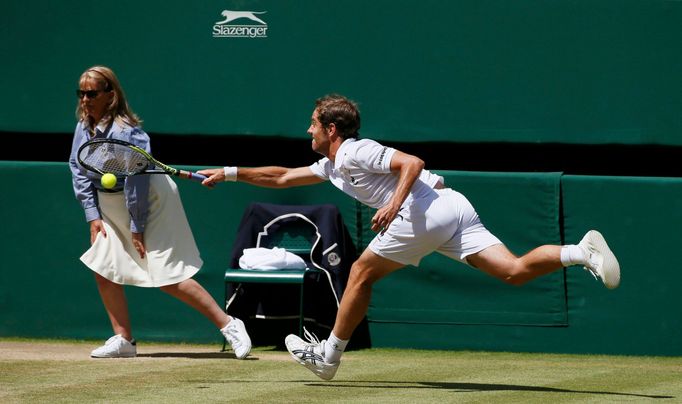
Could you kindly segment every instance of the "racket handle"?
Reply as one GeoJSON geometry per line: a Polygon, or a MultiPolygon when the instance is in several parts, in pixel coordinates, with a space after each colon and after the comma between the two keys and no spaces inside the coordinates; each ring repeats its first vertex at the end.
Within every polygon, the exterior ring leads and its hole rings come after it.
{"type": "Polygon", "coordinates": [[[201,183],[204,179],[208,178],[207,177],[201,174],[194,172],[179,170],[178,172],[178,176],[182,178],[188,179],[201,183]]]}

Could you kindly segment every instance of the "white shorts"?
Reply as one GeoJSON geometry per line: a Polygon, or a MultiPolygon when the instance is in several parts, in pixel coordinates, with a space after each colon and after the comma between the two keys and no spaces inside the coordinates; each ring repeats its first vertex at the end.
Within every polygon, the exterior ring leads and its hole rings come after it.
{"type": "Polygon", "coordinates": [[[403,207],[384,234],[378,234],[367,247],[378,255],[399,263],[417,266],[423,257],[435,251],[454,259],[467,264],[466,257],[502,242],[485,228],[474,208],[465,196],[451,189],[439,189],[429,197],[414,200],[409,207],[403,207]]]}

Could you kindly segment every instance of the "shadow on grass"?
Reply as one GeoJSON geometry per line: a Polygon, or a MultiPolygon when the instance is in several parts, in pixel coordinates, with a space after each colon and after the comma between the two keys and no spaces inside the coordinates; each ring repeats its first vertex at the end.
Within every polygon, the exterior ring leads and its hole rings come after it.
{"type": "MultiPolygon", "coordinates": [[[[178,358],[201,359],[236,359],[236,357],[233,353],[215,352],[155,352],[157,353],[137,354],[137,357],[156,358],[178,358]]],[[[260,360],[256,357],[248,357],[243,360],[251,361],[254,360],[260,360]]]]}
{"type": "Polygon", "coordinates": [[[546,393],[564,393],[587,394],[615,396],[634,397],[657,399],[669,399],[676,398],[673,396],[640,394],[584,390],[586,391],[537,386],[531,386],[500,384],[474,383],[440,382],[407,382],[385,381],[356,381],[350,382],[340,381],[332,383],[318,382],[306,384],[312,387],[358,388],[405,389],[415,388],[432,389],[445,389],[457,392],[507,391],[545,392],[546,393]]]}

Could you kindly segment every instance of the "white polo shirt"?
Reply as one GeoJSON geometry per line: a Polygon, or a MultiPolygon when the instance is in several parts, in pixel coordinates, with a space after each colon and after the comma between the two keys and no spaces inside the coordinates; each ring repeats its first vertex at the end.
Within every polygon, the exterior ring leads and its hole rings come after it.
{"type": "MultiPolygon", "coordinates": [[[[325,180],[329,180],[338,188],[355,199],[373,208],[381,208],[389,202],[395,192],[399,178],[398,173],[392,173],[390,169],[390,162],[397,149],[384,146],[373,140],[367,139],[355,139],[351,138],[344,141],[337,152],[334,164],[326,157],[311,165],[310,169],[317,176],[325,180]]],[[[431,193],[438,182],[443,182],[443,178],[424,169],[420,176],[415,182],[403,206],[409,205],[413,199],[423,197],[431,193]]]]}

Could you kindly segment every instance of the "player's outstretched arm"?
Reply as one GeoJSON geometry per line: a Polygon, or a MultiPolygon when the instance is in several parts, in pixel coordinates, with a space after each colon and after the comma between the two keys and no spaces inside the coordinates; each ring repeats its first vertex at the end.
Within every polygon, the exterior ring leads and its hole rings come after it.
{"type": "Polygon", "coordinates": [[[313,174],[309,167],[290,168],[275,166],[265,166],[252,168],[242,167],[229,167],[200,170],[199,173],[208,177],[202,184],[210,187],[218,183],[225,181],[238,181],[247,183],[258,186],[272,188],[284,188],[316,184],[325,181],[313,174]]]}

